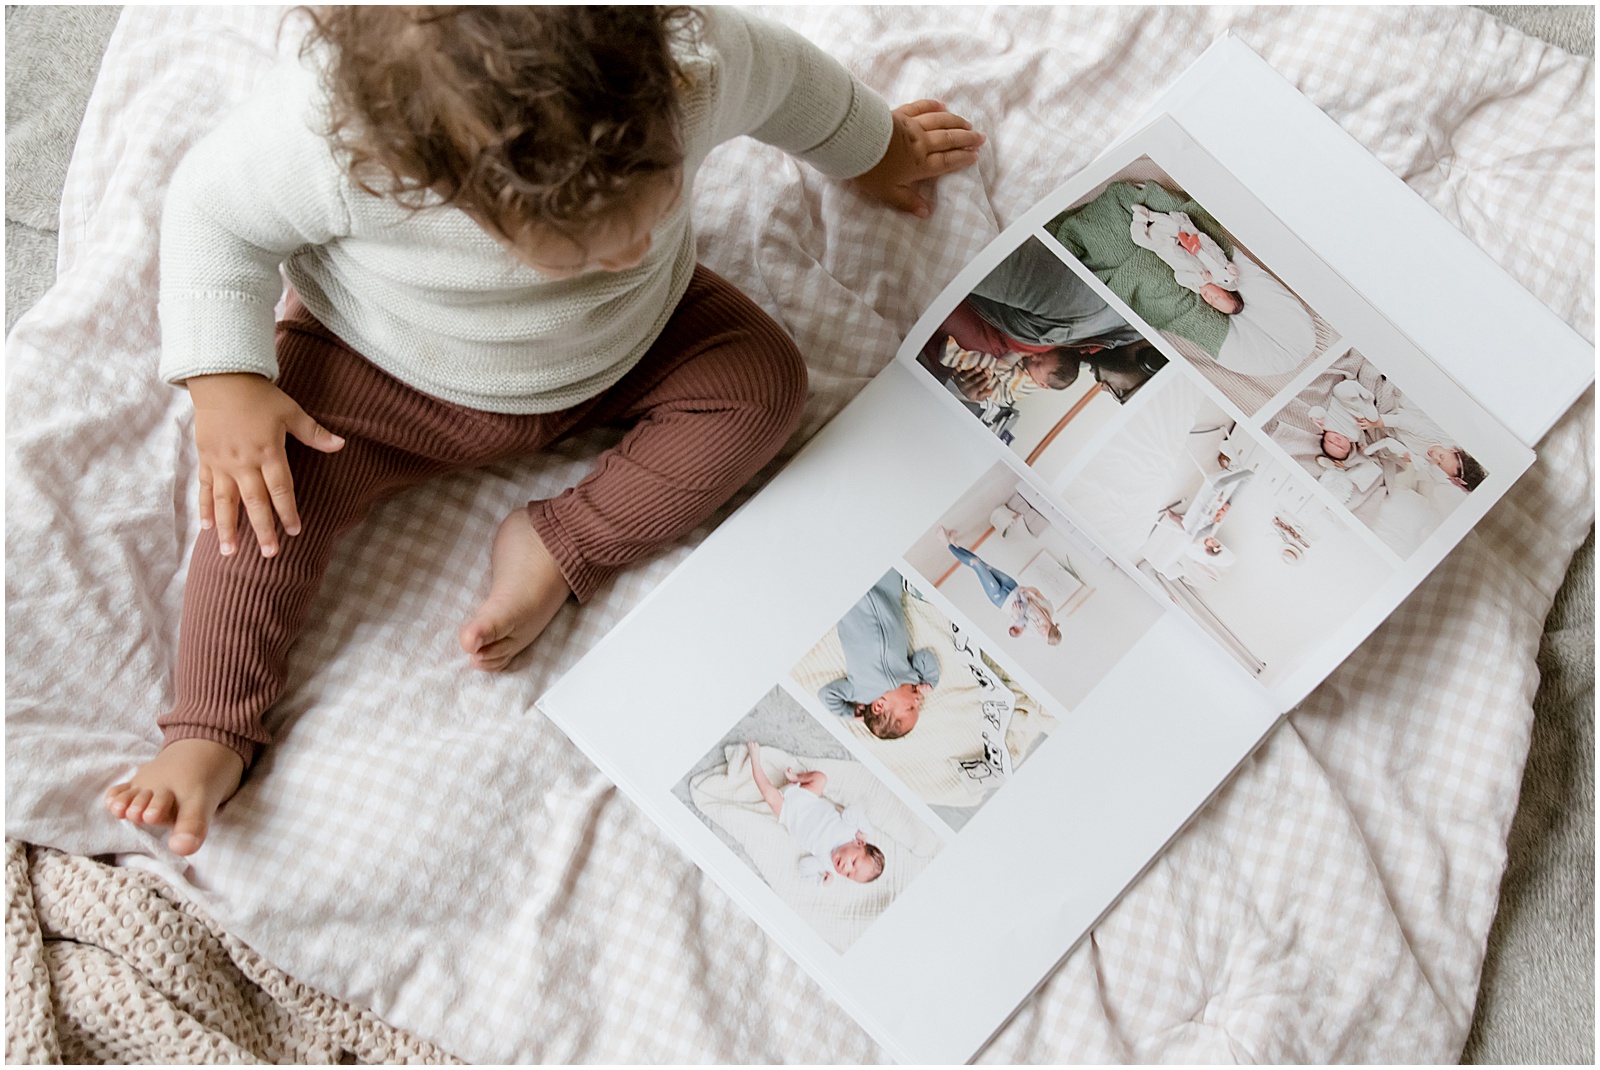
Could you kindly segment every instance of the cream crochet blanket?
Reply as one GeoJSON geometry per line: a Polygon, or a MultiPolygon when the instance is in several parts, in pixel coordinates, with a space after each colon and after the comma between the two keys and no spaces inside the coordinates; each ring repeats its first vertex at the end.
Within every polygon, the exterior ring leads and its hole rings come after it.
{"type": "Polygon", "coordinates": [[[371,1013],[318,992],[280,972],[149,873],[105,865],[88,858],[6,840],[6,1003],[5,1054],[7,1063],[336,1063],[343,1062],[447,1064],[459,1062],[434,1045],[384,1023],[371,1013]]]}

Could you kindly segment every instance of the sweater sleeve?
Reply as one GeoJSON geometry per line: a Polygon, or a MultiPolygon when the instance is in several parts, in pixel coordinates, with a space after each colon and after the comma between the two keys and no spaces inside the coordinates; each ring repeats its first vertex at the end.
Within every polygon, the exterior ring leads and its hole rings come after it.
{"type": "Polygon", "coordinates": [[[717,111],[717,141],[747,134],[790,153],[829,176],[842,179],[858,176],[877,164],[888,147],[894,121],[885,100],[850,74],[844,66],[797,32],[731,7],[704,8],[708,37],[720,59],[717,111]]]}
{"type": "Polygon", "coordinates": [[[279,267],[292,251],[306,244],[323,244],[349,230],[343,174],[326,139],[312,128],[316,75],[293,62],[276,67],[252,96],[187,153],[176,170],[165,199],[161,228],[159,309],[162,333],[160,373],[167,382],[178,384],[194,375],[250,371],[275,380],[278,372],[274,351],[274,308],[283,288],[279,267]]]}

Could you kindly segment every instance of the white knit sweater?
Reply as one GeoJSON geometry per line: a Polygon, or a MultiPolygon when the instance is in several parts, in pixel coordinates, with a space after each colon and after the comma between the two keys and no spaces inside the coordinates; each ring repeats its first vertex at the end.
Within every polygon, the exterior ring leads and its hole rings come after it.
{"type": "Polygon", "coordinates": [[[371,362],[423,393],[474,408],[506,414],[562,410],[605,390],[632,368],[659,333],[688,286],[696,258],[688,207],[695,173],[715,145],[745,133],[786,150],[835,178],[853,177],[875,165],[887,147],[893,121],[884,101],[802,36],[730,8],[707,8],[698,46],[679,55],[691,84],[681,97],[685,196],[653,233],[653,248],[637,268],[554,281],[523,265],[457,209],[438,206],[413,214],[389,199],[365,194],[349,177],[326,137],[326,104],[316,69],[294,60],[277,67],[254,95],[186,155],[173,178],[162,220],[160,310],[163,338],[160,374],[170,383],[213,372],[253,372],[276,379],[272,311],[281,291],[280,264],[311,313],[371,362]]]}

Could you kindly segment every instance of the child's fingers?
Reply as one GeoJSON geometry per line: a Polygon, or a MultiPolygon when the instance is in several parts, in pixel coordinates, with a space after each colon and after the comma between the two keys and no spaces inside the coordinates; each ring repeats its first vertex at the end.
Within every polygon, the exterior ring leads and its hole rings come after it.
{"type": "Polygon", "coordinates": [[[972,123],[963,117],[951,112],[940,110],[912,116],[918,120],[916,124],[924,130],[945,129],[958,129],[972,130],[972,123]]]}
{"type": "Polygon", "coordinates": [[[283,523],[286,533],[292,536],[299,534],[301,526],[296,505],[292,475],[286,463],[273,462],[263,468],[262,473],[272,506],[283,523]]]}
{"type": "Polygon", "coordinates": [[[228,476],[214,474],[212,496],[215,522],[220,552],[224,556],[232,555],[236,547],[235,539],[238,509],[238,499],[233,481],[228,476]]]}
{"type": "Polygon", "coordinates": [[[301,409],[286,422],[287,430],[305,445],[322,452],[328,453],[335,452],[344,446],[344,440],[330,431],[324,428],[301,409]]]}
{"type": "Polygon", "coordinates": [[[982,133],[964,128],[956,127],[928,130],[924,131],[917,141],[918,147],[926,153],[935,153],[953,150],[970,149],[975,151],[985,143],[986,139],[982,133]]]}
{"type": "Polygon", "coordinates": [[[978,149],[953,149],[931,154],[924,161],[926,178],[935,178],[971,167],[977,163],[979,156],[978,149]]]}
{"type": "Polygon", "coordinates": [[[914,117],[945,110],[943,104],[937,100],[927,99],[922,99],[902,106],[895,110],[905,117],[914,117]]]}
{"type": "Polygon", "coordinates": [[[240,483],[240,495],[250,524],[255,534],[261,552],[264,557],[273,556],[277,551],[277,541],[276,528],[272,510],[272,500],[260,472],[251,472],[240,483]]]}
{"type": "Polygon", "coordinates": [[[199,492],[198,501],[201,530],[209,530],[214,526],[215,518],[211,472],[208,466],[202,465],[199,470],[199,492]]]}
{"type": "Polygon", "coordinates": [[[891,207],[921,217],[926,217],[931,211],[925,200],[910,186],[901,185],[890,188],[881,194],[881,199],[891,207]]]}

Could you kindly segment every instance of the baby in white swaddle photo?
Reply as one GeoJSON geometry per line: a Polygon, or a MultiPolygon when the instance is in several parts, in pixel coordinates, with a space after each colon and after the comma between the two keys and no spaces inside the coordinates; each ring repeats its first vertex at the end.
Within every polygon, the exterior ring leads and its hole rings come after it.
{"type": "Polygon", "coordinates": [[[1367,492],[1382,476],[1382,467],[1359,445],[1368,427],[1379,422],[1375,394],[1356,380],[1346,379],[1334,387],[1327,406],[1313,406],[1308,413],[1313,423],[1321,432],[1321,454],[1316,461],[1322,472],[1318,480],[1343,504],[1348,504],[1356,494],[1367,492]]]}
{"type": "Polygon", "coordinates": [[[867,841],[870,829],[863,815],[851,807],[841,808],[823,795],[828,777],[820,771],[785,770],[786,786],[780,790],[772,784],[761,764],[759,742],[747,742],[753,781],[775,816],[794,840],[809,853],[800,865],[817,884],[828,885],[837,876],[858,883],[872,883],[883,874],[886,863],[882,849],[867,841]]]}
{"type": "Polygon", "coordinates": [[[1242,297],[1237,293],[1240,271],[1214,239],[1200,230],[1185,212],[1153,212],[1146,205],[1133,205],[1130,235],[1135,243],[1154,252],[1173,270],[1175,281],[1198,294],[1210,305],[1227,315],[1234,315],[1244,307],[1242,297]]]}

